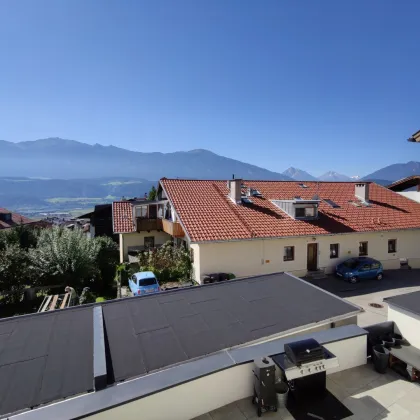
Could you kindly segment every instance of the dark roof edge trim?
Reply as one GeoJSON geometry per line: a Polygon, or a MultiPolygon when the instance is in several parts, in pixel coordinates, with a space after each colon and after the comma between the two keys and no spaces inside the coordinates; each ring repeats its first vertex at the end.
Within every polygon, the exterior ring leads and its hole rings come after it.
{"type": "Polygon", "coordinates": [[[106,388],[107,384],[107,370],[106,361],[105,338],[103,315],[102,306],[94,306],[93,309],[93,365],[94,389],[97,391],[106,388]]]}
{"type": "Polygon", "coordinates": [[[420,310],[414,310],[403,305],[392,301],[391,298],[385,298],[382,300],[387,301],[387,302],[389,306],[392,306],[407,313],[411,315],[415,315],[416,317],[420,317],[420,310]]]}
{"type": "Polygon", "coordinates": [[[363,308],[347,300],[338,296],[319,287],[294,275],[288,272],[285,272],[285,274],[291,277],[312,287],[341,301],[349,305],[354,307],[357,312],[357,313],[364,312],[363,308]]]}

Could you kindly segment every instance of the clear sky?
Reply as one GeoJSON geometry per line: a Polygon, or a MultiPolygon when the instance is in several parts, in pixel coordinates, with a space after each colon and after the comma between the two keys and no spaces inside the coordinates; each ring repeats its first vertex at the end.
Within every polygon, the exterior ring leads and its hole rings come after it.
{"type": "Polygon", "coordinates": [[[317,175],[331,169],[350,175],[365,175],[388,164],[420,159],[420,146],[404,141],[420,127],[420,1],[416,0],[304,0],[164,0],[1,0],[0,8],[0,139],[17,142],[49,137],[60,137],[90,143],[110,144],[134,150],[167,152],[203,148],[280,172],[292,165],[317,175]]]}

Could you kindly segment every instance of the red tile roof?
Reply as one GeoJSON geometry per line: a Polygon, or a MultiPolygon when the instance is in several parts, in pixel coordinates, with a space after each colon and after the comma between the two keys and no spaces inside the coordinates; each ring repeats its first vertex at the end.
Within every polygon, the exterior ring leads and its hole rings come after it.
{"type": "Polygon", "coordinates": [[[132,204],[127,201],[121,201],[119,202],[114,202],[112,206],[113,229],[114,233],[126,233],[135,232],[135,225],[133,219],[132,204]]]}
{"type": "Polygon", "coordinates": [[[17,213],[12,212],[9,210],[4,208],[0,208],[0,229],[4,229],[14,227],[18,225],[24,224],[35,223],[35,221],[31,219],[21,215],[17,213]],[[11,214],[11,220],[6,221],[2,218],[1,214],[11,214]]]}
{"type": "Polygon", "coordinates": [[[235,205],[228,197],[227,181],[164,179],[161,182],[192,242],[223,240],[296,236],[393,230],[400,229],[420,228],[420,204],[406,198],[377,184],[370,183],[370,207],[357,207],[348,201],[358,201],[355,197],[355,182],[305,182],[306,188],[300,187],[297,181],[244,181],[245,186],[258,189],[262,194],[262,198],[252,197],[253,204],[243,204],[235,205]],[[295,220],[274,205],[270,200],[289,199],[299,196],[303,199],[310,199],[317,193],[320,198],[333,200],[341,208],[334,208],[321,200],[319,208],[319,218],[313,221],[295,220]]]}
{"type": "Polygon", "coordinates": [[[394,191],[403,191],[407,189],[412,187],[419,186],[420,184],[420,175],[413,175],[396,181],[391,184],[387,185],[386,187],[394,191]]]}

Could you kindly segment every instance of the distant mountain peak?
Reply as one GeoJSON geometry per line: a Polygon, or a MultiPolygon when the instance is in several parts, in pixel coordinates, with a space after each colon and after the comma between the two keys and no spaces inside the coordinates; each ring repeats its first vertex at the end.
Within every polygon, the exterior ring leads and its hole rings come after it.
{"type": "Polygon", "coordinates": [[[345,181],[349,181],[352,179],[351,178],[347,176],[334,171],[329,171],[317,178],[321,181],[341,182],[345,181]]]}
{"type": "Polygon", "coordinates": [[[315,180],[317,179],[305,171],[302,170],[294,167],[289,167],[289,168],[282,173],[282,174],[291,178],[298,181],[310,181],[315,180]]]}
{"type": "Polygon", "coordinates": [[[363,179],[370,179],[389,180],[392,182],[409,176],[416,175],[420,175],[420,162],[410,161],[406,163],[399,163],[390,165],[385,167],[365,176],[363,179]]]}

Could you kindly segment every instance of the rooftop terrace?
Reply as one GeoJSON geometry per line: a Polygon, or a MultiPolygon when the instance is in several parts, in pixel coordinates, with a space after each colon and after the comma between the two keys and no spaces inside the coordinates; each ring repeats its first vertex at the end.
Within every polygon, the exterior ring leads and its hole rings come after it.
{"type": "MultiPolygon", "coordinates": [[[[419,384],[408,382],[390,369],[384,376],[376,372],[371,364],[361,366],[332,374],[327,376],[327,388],[354,414],[347,419],[362,420],[379,420],[386,419],[411,420],[420,419],[420,388],[419,384]]],[[[193,420],[244,420],[257,418],[255,406],[251,404],[251,398],[247,398],[235,402],[196,418],[193,420]]],[[[287,409],[283,408],[276,413],[272,412],[262,414],[264,419],[293,420],[293,418],[287,409]]]]}

